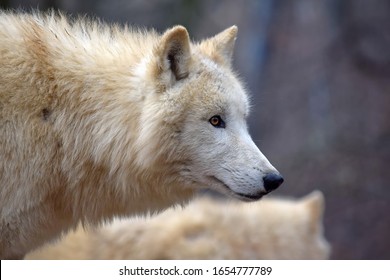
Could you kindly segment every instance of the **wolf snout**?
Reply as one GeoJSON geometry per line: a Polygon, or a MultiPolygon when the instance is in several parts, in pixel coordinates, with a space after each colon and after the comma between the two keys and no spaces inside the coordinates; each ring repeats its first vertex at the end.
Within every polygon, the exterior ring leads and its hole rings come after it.
{"type": "Polygon", "coordinates": [[[264,188],[266,191],[268,193],[278,188],[284,181],[283,177],[280,174],[276,173],[270,173],[263,177],[264,188]]]}

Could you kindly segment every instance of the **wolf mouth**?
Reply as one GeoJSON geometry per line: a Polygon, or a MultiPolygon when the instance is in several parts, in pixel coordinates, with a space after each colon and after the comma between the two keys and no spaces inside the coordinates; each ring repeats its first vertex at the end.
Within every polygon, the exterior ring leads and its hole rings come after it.
{"type": "Polygon", "coordinates": [[[264,195],[268,194],[266,192],[262,193],[254,194],[256,195],[251,195],[240,193],[234,191],[225,183],[221,180],[215,176],[210,176],[210,178],[218,183],[224,187],[229,193],[231,195],[241,200],[246,201],[255,201],[261,199],[264,195]]]}

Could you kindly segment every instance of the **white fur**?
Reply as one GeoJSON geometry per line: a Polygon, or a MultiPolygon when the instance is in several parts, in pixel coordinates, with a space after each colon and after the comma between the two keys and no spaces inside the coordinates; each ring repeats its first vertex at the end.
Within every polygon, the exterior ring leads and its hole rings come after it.
{"type": "Polygon", "coordinates": [[[75,231],[66,236],[62,241],[55,244],[50,244],[28,255],[26,259],[304,259],[328,259],[330,255],[330,245],[324,236],[323,225],[324,197],[321,192],[317,191],[299,200],[272,198],[266,198],[260,202],[245,204],[234,202],[223,202],[205,198],[195,200],[183,209],[170,209],[150,219],[135,219],[117,220],[110,224],[97,229],[86,230],[80,227],[75,231]]]}
{"type": "Polygon", "coordinates": [[[244,89],[232,70],[230,61],[237,28],[232,27],[213,37],[198,44],[191,43],[185,27],[176,26],[160,35],[153,31],[141,31],[82,20],[71,22],[61,15],[21,14],[0,12],[0,258],[16,258],[65,232],[79,223],[99,223],[117,216],[136,215],[159,211],[173,204],[188,201],[197,189],[209,187],[245,200],[254,195],[259,198],[264,191],[262,178],[269,172],[277,172],[251,141],[244,118],[248,115],[248,100],[244,89]],[[208,120],[215,115],[221,115],[226,123],[226,128],[214,128],[208,120]]]}

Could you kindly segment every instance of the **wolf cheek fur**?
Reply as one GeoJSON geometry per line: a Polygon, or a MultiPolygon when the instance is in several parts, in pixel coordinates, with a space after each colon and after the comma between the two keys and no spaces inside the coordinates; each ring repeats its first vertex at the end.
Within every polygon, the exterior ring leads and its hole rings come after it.
{"type": "Polygon", "coordinates": [[[79,222],[96,224],[117,216],[135,215],[159,211],[173,204],[188,201],[197,189],[208,187],[244,200],[254,200],[271,190],[265,183],[266,175],[275,174],[272,189],[282,181],[280,175],[255,145],[248,133],[245,120],[248,115],[248,99],[244,89],[231,68],[231,59],[237,30],[234,26],[200,43],[191,42],[186,29],[178,25],[160,35],[153,31],[146,32],[110,26],[84,20],[70,21],[61,15],[47,14],[20,14],[0,11],[0,258],[21,257],[27,252],[75,227],[79,222]],[[225,128],[212,126],[209,119],[217,115],[225,122],[225,128]]]}

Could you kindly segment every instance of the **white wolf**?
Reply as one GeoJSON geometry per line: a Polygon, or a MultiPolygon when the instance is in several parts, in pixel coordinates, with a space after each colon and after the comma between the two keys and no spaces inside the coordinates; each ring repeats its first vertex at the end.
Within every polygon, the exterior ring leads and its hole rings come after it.
{"type": "Polygon", "coordinates": [[[63,16],[51,14],[19,14],[0,11],[0,258],[17,258],[75,226],[80,222],[95,224],[113,217],[159,211],[173,204],[185,202],[200,188],[211,188],[246,201],[256,200],[279,186],[284,180],[255,145],[248,133],[246,122],[248,115],[248,99],[244,89],[231,68],[231,58],[237,30],[234,26],[211,38],[199,43],[191,42],[186,29],[178,25],[160,35],[153,31],[139,31],[82,20],[70,21],[63,16]]]}
{"type": "Polygon", "coordinates": [[[116,220],[112,223],[103,227],[86,230],[81,227],[67,235],[64,239],[55,244],[48,244],[27,255],[26,259],[329,259],[331,247],[323,232],[324,197],[321,192],[316,191],[298,200],[283,198],[265,198],[259,203],[252,203],[246,204],[229,201],[229,202],[203,198],[193,201],[183,209],[170,209],[150,219],[134,219],[116,220]]]}

